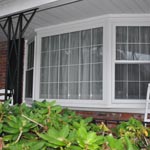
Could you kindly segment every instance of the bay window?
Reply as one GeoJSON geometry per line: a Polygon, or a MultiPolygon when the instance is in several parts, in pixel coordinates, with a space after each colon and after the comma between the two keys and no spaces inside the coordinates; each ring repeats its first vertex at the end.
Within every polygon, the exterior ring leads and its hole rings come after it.
{"type": "MultiPolygon", "coordinates": [[[[32,97],[32,99],[43,100],[45,99],[49,101],[54,100],[59,104],[65,107],[76,109],[92,110],[113,111],[139,112],[138,108],[143,109],[145,106],[145,102],[148,83],[150,83],[150,21],[147,21],[147,17],[142,19],[134,16],[127,15],[119,16],[115,15],[113,16],[97,17],[53,26],[41,28],[36,30],[37,34],[35,40],[36,45],[34,71],[33,68],[33,63],[28,55],[28,60],[32,63],[28,65],[26,72],[26,97],[32,97]],[[32,85],[34,90],[32,95],[32,85]],[[32,79],[34,83],[32,84],[32,79]]],[[[28,54],[32,56],[32,50],[28,54]]],[[[31,45],[28,49],[31,49],[31,45]]]]}

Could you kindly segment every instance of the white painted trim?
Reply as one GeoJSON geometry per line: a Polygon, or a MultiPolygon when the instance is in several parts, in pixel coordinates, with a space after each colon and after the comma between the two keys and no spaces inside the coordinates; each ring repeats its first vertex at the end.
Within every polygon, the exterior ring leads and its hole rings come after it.
{"type": "Polygon", "coordinates": [[[40,69],[39,65],[40,67],[41,54],[40,56],[41,52],[40,54],[41,48],[41,36],[40,38],[37,34],[36,39],[36,49],[34,55],[34,59],[35,57],[34,62],[34,74],[33,87],[34,91],[33,89],[33,100],[37,100],[39,99],[39,95],[40,91],[39,86],[40,82],[39,84],[40,78],[40,69]]]}
{"type": "MultiPolygon", "coordinates": [[[[104,22],[107,20],[109,20],[109,22],[114,23],[121,23],[121,25],[123,20],[123,22],[128,24],[130,21],[133,25],[134,20],[135,22],[139,20],[139,22],[143,23],[144,25],[144,22],[148,22],[149,21],[150,23],[150,14],[106,14],[108,15],[103,15],[89,18],[81,20],[74,21],[66,23],[63,23],[55,25],[44,27],[39,28],[35,29],[35,32],[41,33],[41,34],[45,32],[43,31],[47,31],[55,29],[62,28],[62,27],[64,28],[65,26],[71,28],[69,27],[74,28],[80,24],[85,24],[85,26],[90,26],[91,24],[95,24],[95,25],[99,22],[97,21],[104,22]]],[[[62,32],[63,34],[63,31],[62,32]]]]}
{"type": "Polygon", "coordinates": [[[28,49],[28,42],[29,41],[25,40],[25,44],[24,55],[24,63],[23,76],[23,102],[25,102],[25,96],[26,82],[26,77],[27,63],[28,49]]]}
{"type": "Polygon", "coordinates": [[[33,71],[33,85],[32,90],[33,88],[32,95],[32,100],[35,100],[35,95],[34,95],[36,87],[35,82],[36,84],[35,78],[36,80],[35,76],[36,78],[36,61],[37,47],[37,36],[35,36],[34,39],[34,58],[33,71]]]}

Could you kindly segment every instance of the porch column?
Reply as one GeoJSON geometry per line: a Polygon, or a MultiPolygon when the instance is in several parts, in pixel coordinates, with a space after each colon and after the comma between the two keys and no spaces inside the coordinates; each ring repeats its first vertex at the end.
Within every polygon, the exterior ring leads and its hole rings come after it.
{"type": "Polygon", "coordinates": [[[3,31],[6,37],[8,42],[7,47],[8,47],[7,54],[6,73],[5,92],[5,100],[7,100],[8,94],[8,90],[12,92],[11,93],[13,96],[14,104],[18,103],[18,104],[22,103],[22,85],[23,71],[23,63],[21,63],[21,62],[23,58],[24,43],[23,36],[28,26],[31,21],[37,10],[37,8],[27,11],[21,12],[0,18],[0,27],[3,31]]]}

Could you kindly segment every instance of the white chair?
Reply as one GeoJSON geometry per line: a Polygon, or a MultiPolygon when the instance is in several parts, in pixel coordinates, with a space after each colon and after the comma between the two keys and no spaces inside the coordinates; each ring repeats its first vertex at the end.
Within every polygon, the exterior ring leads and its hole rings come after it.
{"type": "MultiPolygon", "coordinates": [[[[10,91],[12,90],[7,90],[7,99],[11,99],[11,101],[10,105],[13,105],[13,98],[14,90],[10,91]]],[[[5,101],[5,89],[0,89],[0,101],[3,102],[5,101]]]]}
{"type": "Polygon", "coordinates": [[[144,122],[150,122],[150,83],[148,84],[147,93],[146,102],[145,111],[144,118],[144,122]]]}

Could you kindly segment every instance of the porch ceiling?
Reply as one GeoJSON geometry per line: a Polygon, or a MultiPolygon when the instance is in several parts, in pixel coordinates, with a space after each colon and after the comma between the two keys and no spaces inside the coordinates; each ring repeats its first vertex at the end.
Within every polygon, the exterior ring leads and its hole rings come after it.
{"type": "MultiPolygon", "coordinates": [[[[82,1],[74,0],[60,0],[55,2],[40,6],[39,8],[39,12],[37,12],[27,30],[25,36],[28,38],[34,31],[34,29],[39,28],[46,26],[49,26],[63,23],[78,20],[101,15],[108,14],[149,14],[150,12],[150,0],[80,0],[82,1]],[[40,11],[44,9],[45,9],[47,10],[42,11],[40,11]],[[50,8],[52,9],[47,9],[45,8],[50,8]],[[68,5],[63,5],[63,4],[67,4],[68,5]],[[59,6],[60,7],[55,7],[55,6],[59,6]]],[[[4,35],[1,30],[0,33],[0,40],[4,40],[4,35]]],[[[2,1],[3,3],[3,0],[0,0],[0,6],[2,1]]],[[[9,1],[11,0],[4,0],[10,2],[9,1]]]]}

